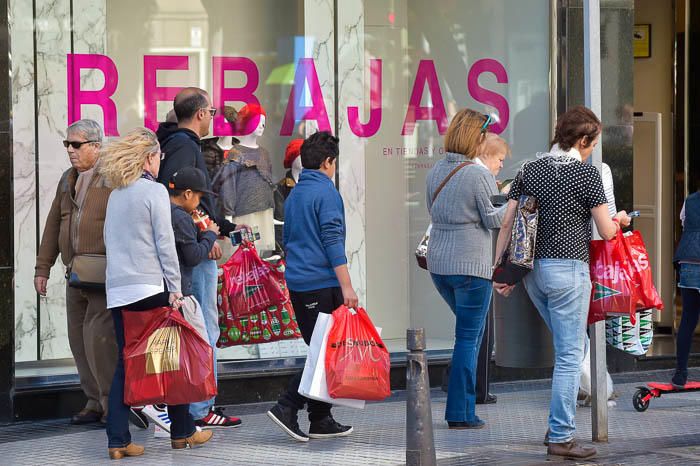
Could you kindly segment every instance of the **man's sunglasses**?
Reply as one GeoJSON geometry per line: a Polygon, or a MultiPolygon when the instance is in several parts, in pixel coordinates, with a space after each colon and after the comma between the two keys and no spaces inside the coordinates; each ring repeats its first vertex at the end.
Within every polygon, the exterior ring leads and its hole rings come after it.
{"type": "Polygon", "coordinates": [[[202,110],[205,110],[209,112],[212,117],[216,116],[217,110],[216,108],[202,108],[202,110]]]}
{"type": "Polygon", "coordinates": [[[89,141],[76,141],[62,140],[63,144],[66,149],[70,146],[77,150],[78,149],[80,149],[82,145],[90,143],[95,143],[100,141],[87,140],[89,141]]]}

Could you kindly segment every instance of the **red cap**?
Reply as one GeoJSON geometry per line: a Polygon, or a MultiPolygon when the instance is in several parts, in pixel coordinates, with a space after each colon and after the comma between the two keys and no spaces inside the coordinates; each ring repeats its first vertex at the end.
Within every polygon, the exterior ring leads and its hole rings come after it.
{"type": "Polygon", "coordinates": [[[294,161],[300,154],[300,150],[303,143],[305,139],[292,139],[288,144],[285,151],[284,164],[284,168],[290,169],[294,161]]]}
{"type": "Polygon", "coordinates": [[[266,113],[263,107],[257,104],[247,104],[238,111],[237,119],[235,125],[237,134],[241,135],[245,135],[253,133],[259,123],[259,116],[266,116],[266,113]]]}

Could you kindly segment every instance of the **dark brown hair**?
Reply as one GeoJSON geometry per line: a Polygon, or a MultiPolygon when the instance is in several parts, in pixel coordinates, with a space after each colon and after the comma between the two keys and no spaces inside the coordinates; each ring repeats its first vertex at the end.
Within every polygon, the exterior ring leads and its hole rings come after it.
{"type": "Polygon", "coordinates": [[[582,142],[583,147],[588,147],[596,138],[601,133],[602,127],[602,123],[594,113],[589,109],[583,106],[577,106],[568,110],[557,119],[554,138],[550,145],[558,144],[562,150],[567,151],[571,149],[581,138],[585,138],[582,142]]]}

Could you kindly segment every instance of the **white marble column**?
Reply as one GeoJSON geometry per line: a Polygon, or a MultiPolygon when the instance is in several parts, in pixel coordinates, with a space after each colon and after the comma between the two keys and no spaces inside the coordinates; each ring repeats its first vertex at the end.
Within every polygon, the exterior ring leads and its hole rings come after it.
{"type": "Polygon", "coordinates": [[[369,64],[366,58],[364,42],[364,0],[346,0],[339,4],[337,29],[338,39],[337,59],[338,63],[338,87],[339,111],[338,120],[340,144],[339,171],[339,188],[345,204],[347,231],[346,249],[352,281],[361,303],[367,307],[366,259],[365,236],[366,232],[365,211],[365,140],[355,135],[349,127],[347,109],[348,105],[359,107],[361,121],[366,122],[369,110],[369,64]]]}
{"type": "MultiPolygon", "coordinates": [[[[334,0],[304,0],[304,25],[305,47],[305,57],[310,57],[314,59],[315,65],[323,95],[324,103],[327,110],[331,128],[335,128],[335,81],[334,77],[335,71],[334,30],[334,0]]],[[[315,121],[308,121],[306,127],[306,135],[314,134],[318,128],[315,121]]]]}
{"type": "Polygon", "coordinates": [[[23,0],[10,0],[9,9],[9,26],[11,38],[12,75],[13,151],[14,224],[15,300],[15,356],[17,362],[35,360],[37,355],[37,296],[33,286],[34,266],[36,251],[36,194],[34,84],[33,12],[31,3],[23,0]]]}
{"type": "MultiPolygon", "coordinates": [[[[107,54],[107,33],[106,29],[107,9],[106,0],[73,0],[74,19],[73,24],[73,32],[74,54],[107,54]]],[[[103,88],[105,81],[104,74],[100,70],[90,69],[81,73],[81,90],[98,90],[103,88]]],[[[104,118],[100,107],[93,105],[88,105],[82,107],[81,118],[93,119],[102,125],[104,118]]]]}
{"type": "MultiPolygon", "coordinates": [[[[70,32],[70,0],[36,0],[36,77],[38,114],[37,118],[39,135],[37,143],[38,159],[38,216],[42,233],[52,201],[55,196],[56,188],[62,174],[70,165],[61,141],[65,138],[65,130],[67,123],[67,100],[66,55],[71,51],[70,32]]],[[[47,298],[40,301],[40,334],[41,342],[40,355],[42,359],[70,357],[71,353],[67,343],[67,338],[64,267],[59,258],[51,272],[47,298]]]]}

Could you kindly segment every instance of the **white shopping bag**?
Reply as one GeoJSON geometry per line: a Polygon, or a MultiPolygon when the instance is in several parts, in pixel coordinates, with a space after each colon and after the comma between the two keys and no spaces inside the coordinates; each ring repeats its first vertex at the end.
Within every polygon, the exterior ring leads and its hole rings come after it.
{"type": "MultiPolygon", "coordinates": [[[[331,314],[319,313],[313,332],[302,377],[298,391],[301,395],[311,399],[325,402],[336,405],[359,409],[363,409],[366,401],[362,400],[337,398],[331,398],[327,390],[325,363],[326,346],[328,338],[333,322],[333,318],[331,314]]],[[[381,329],[377,329],[381,334],[381,329]]]]}

